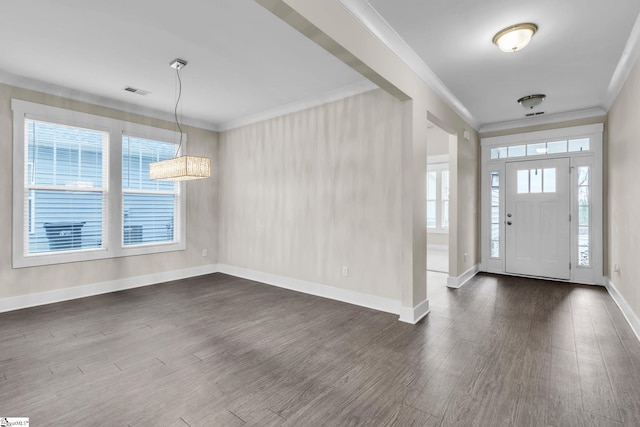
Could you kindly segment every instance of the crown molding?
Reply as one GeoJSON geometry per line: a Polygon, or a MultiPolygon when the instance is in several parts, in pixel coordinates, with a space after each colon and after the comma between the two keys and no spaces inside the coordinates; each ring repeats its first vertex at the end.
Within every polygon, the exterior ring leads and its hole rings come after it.
{"type": "Polygon", "coordinates": [[[533,126],[556,123],[564,122],[589,118],[606,116],[607,112],[601,108],[593,108],[591,109],[554,114],[542,116],[538,116],[510,121],[496,123],[483,125],[479,131],[480,134],[490,132],[515,129],[533,126]]]}
{"type": "Polygon", "coordinates": [[[343,6],[374,35],[380,40],[442,98],[444,102],[448,105],[470,125],[476,130],[479,126],[478,121],[462,103],[445,85],[437,76],[406,42],[377,11],[367,0],[340,0],[343,6]]]}
{"type": "MultiPolygon", "coordinates": [[[[280,106],[258,113],[223,122],[215,122],[183,117],[182,124],[189,126],[219,132],[228,130],[299,111],[355,95],[378,88],[375,84],[367,80],[362,81],[327,92],[318,97],[314,97],[280,106]]],[[[93,94],[16,75],[0,70],[0,82],[12,86],[57,96],[77,101],[114,109],[125,112],[162,120],[173,123],[175,119],[173,113],[149,108],[93,94]]]]}
{"type": "Polygon", "coordinates": [[[225,131],[249,125],[277,117],[296,112],[342,99],[372,90],[379,87],[368,80],[362,80],[362,81],[327,92],[319,97],[314,97],[279,106],[265,111],[221,123],[218,127],[218,131],[225,131]]]}
{"type": "Polygon", "coordinates": [[[610,108],[618,95],[637,59],[640,54],[640,14],[636,20],[621,56],[613,74],[603,100],[603,107],[607,112],[610,108]]]}
{"type": "MultiPolygon", "coordinates": [[[[33,79],[17,75],[0,70],[0,82],[12,86],[57,96],[76,101],[88,103],[129,113],[162,120],[173,123],[175,120],[173,112],[164,111],[158,110],[97,95],[78,90],[33,79]]],[[[210,121],[196,119],[185,117],[182,120],[182,124],[203,129],[214,131],[219,131],[217,124],[210,121]]]]}

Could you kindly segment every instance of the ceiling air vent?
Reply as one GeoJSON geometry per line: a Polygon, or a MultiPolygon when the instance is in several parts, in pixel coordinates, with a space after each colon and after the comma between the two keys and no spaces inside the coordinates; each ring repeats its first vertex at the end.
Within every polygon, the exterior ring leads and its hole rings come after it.
{"type": "Polygon", "coordinates": [[[544,112],[537,112],[533,113],[529,113],[524,116],[528,117],[536,116],[544,114],[544,112]]]}
{"type": "Polygon", "coordinates": [[[149,94],[151,92],[144,90],[129,86],[128,86],[124,88],[125,91],[138,94],[144,96],[149,94]]]}

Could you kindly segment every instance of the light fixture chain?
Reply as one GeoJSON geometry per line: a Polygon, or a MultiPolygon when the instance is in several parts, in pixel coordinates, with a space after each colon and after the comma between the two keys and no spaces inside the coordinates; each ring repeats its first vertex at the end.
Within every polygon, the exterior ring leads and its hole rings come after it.
{"type": "Polygon", "coordinates": [[[178,67],[176,70],[177,79],[179,84],[178,94],[175,105],[174,110],[174,117],[178,128],[180,133],[180,138],[178,147],[174,156],[175,159],[180,151],[182,143],[183,136],[182,135],[182,129],[178,119],[178,114],[177,112],[179,103],[181,98],[182,90],[182,84],[181,80],[180,71],[178,67]]]}

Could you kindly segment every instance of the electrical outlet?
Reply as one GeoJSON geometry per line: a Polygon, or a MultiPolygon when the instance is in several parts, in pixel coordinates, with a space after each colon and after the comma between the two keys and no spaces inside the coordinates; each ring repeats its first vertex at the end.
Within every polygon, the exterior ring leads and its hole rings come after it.
{"type": "Polygon", "coordinates": [[[203,249],[202,252],[202,256],[204,257],[208,256],[208,251],[207,249],[203,249]]]}
{"type": "Polygon", "coordinates": [[[347,266],[342,266],[342,276],[347,277],[349,276],[349,267],[347,266]]]}
{"type": "Polygon", "coordinates": [[[620,266],[616,264],[615,263],[613,270],[614,273],[618,273],[619,275],[620,271],[620,266]]]}

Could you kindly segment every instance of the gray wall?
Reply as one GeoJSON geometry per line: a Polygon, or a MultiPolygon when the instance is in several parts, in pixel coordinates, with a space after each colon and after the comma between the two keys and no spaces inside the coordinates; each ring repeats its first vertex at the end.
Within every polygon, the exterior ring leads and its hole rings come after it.
{"type": "Polygon", "coordinates": [[[401,299],[401,231],[402,103],[382,90],[374,91],[222,133],[219,148],[220,182],[219,218],[220,222],[219,245],[220,263],[319,283],[397,300],[401,299]],[[341,276],[342,265],[348,265],[350,272],[349,278],[341,276]]]}
{"type": "Polygon", "coordinates": [[[634,66],[609,112],[608,123],[608,158],[605,170],[607,174],[607,190],[604,195],[608,208],[608,220],[605,225],[608,238],[606,257],[608,269],[605,273],[609,276],[611,281],[630,306],[636,317],[640,319],[640,263],[638,259],[640,252],[640,188],[637,175],[640,155],[640,59],[634,66]],[[621,268],[619,274],[613,271],[616,264],[621,268]]]}
{"type": "MultiPolygon", "coordinates": [[[[187,183],[187,247],[184,251],[64,264],[29,268],[12,269],[12,208],[0,209],[0,298],[50,291],[79,286],[197,267],[217,263],[217,222],[216,218],[217,190],[216,169],[214,165],[212,179],[187,183]],[[201,257],[204,248],[208,249],[208,257],[201,257]]],[[[0,205],[7,207],[12,206],[12,152],[13,148],[11,98],[15,98],[162,128],[174,129],[172,124],[138,115],[92,105],[63,98],[0,84],[0,205]]],[[[184,127],[189,136],[189,153],[217,158],[217,133],[190,127],[184,127]]]]}
{"type": "Polygon", "coordinates": [[[457,259],[450,260],[450,275],[456,276],[479,262],[478,177],[478,154],[479,140],[475,131],[409,67],[385,45],[383,41],[370,31],[338,0],[327,0],[320,2],[312,2],[305,0],[256,0],[275,14],[400,100],[405,101],[406,114],[403,138],[401,217],[402,226],[402,306],[407,307],[417,307],[423,304],[427,298],[426,268],[425,185],[427,133],[427,118],[429,114],[436,120],[428,119],[433,123],[457,136],[458,142],[449,154],[458,156],[450,171],[457,177],[452,181],[457,195],[451,202],[451,250],[458,254],[457,259]],[[463,139],[464,131],[470,132],[470,142],[463,139]],[[468,254],[466,261],[462,260],[464,252],[468,254]]]}

